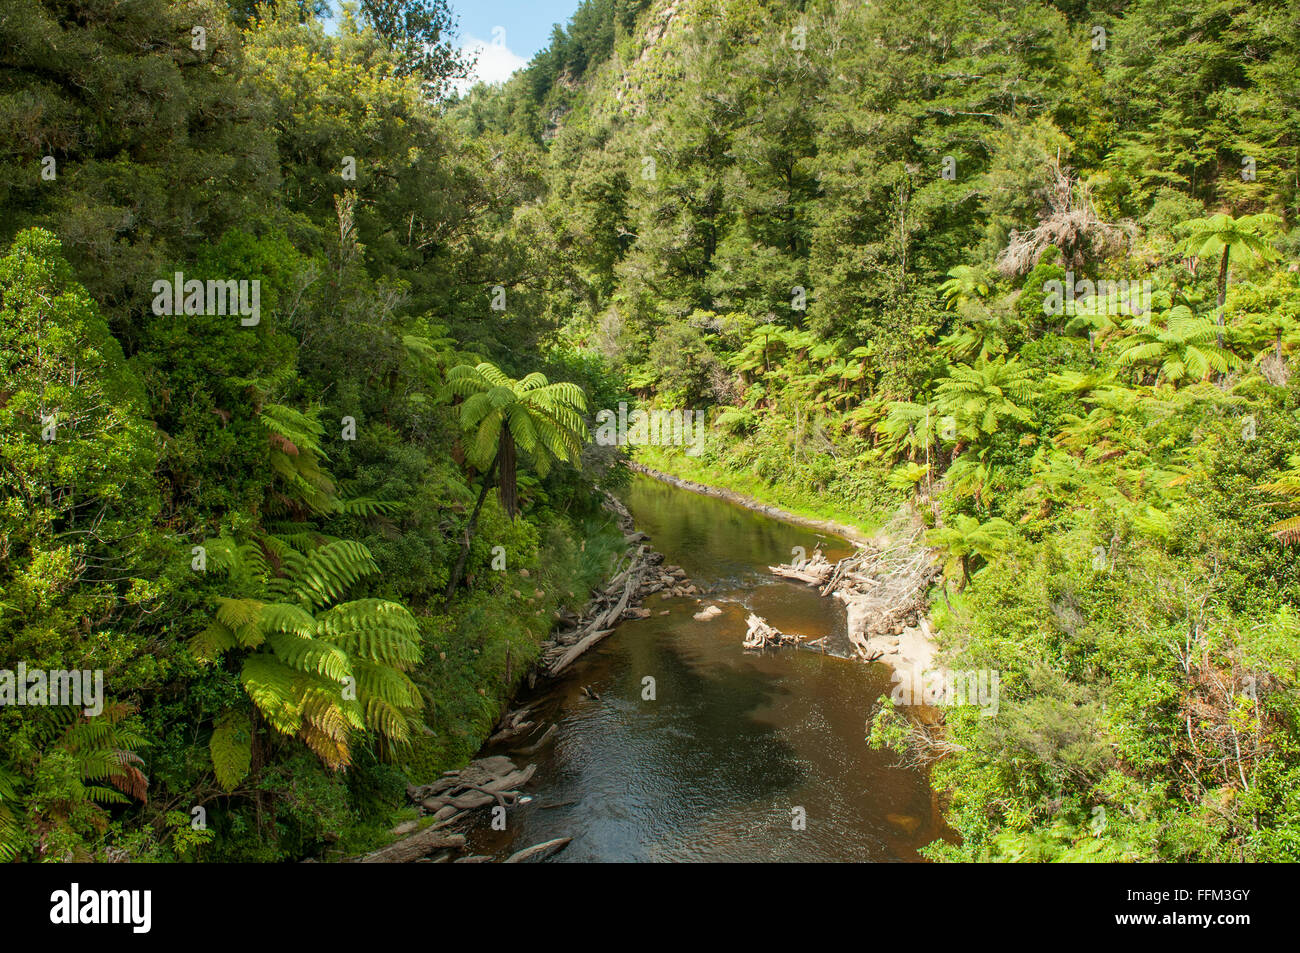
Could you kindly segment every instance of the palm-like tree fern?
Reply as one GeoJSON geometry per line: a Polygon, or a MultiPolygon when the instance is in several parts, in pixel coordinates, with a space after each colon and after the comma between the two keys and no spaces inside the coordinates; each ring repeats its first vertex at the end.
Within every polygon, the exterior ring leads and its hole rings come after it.
{"type": "Polygon", "coordinates": [[[954,358],[965,361],[974,360],[986,360],[1007,351],[1007,343],[1005,330],[999,318],[981,306],[975,313],[968,315],[965,322],[940,340],[939,344],[954,358]]]}
{"type": "Polygon", "coordinates": [[[1191,220],[1181,224],[1178,229],[1186,235],[1178,247],[1181,252],[1195,257],[1219,260],[1217,283],[1218,335],[1217,342],[1221,347],[1224,325],[1224,308],[1231,265],[1252,260],[1273,260],[1278,256],[1269,241],[1268,233],[1282,222],[1275,214],[1263,213],[1235,218],[1223,213],[1191,220]]]}
{"type": "Polygon", "coordinates": [[[1157,368],[1156,384],[1162,379],[1174,383],[1189,378],[1196,381],[1205,380],[1213,374],[1225,374],[1242,366],[1241,358],[1218,344],[1221,339],[1214,324],[1209,319],[1195,315],[1186,305],[1177,305],[1168,312],[1162,324],[1150,321],[1149,316],[1132,319],[1127,323],[1128,335],[1117,344],[1120,350],[1116,363],[1120,366],[1153,366],[1157,368]]]}
{"type": "Polygon", "coordinates": [[[906,453],[911,460],[924,453],[926,466],[931,464],[931,450],[941,439],[954,442],[952,463],[946,475],[949,485],[961,496],[980,496],[994,478],[989,451],[989,439],[1007,422],[1032,423],[1032,416],[1019,404],[1032,400],[1034,393],[1028,370],[1015,361],[981,359],[973,365],[957,365],[937,384],[934,399],[924,404],[902,401],[891,402],[886,417],[877,427],[887,452],[906,453]]]}
{"type": "Polygon", "coordinates": [[[547,476],[553,461],[576,462],[589,433],[582,416],[588,405],[582,388],[571,382],[551,382],[537,371],[515,381],[488,361],[474,367],[459,365],[448,372],[448,385],[454,395],[464,399],[460,409],[461,425],[471,434],[465,456],[484,475],[481,490],[466,528],[459,558],[448,583],[447,598],[454,593],[469,554],[470,543],[485,497],[495,477],[502,506],[512,519],[518,511],[517,482],[518,450],[526,454],[538,476],[547,476]]]}
{"type": "Polygon", "coordinates": [[[947,272],[948,280],[939,285],[939,291],[949,309],[956,308],[968,301],[989,296],[990,287],[987,278],[977,269],[968,265],[957,265],[947,272]]]}
{"type": "Polygon", "coordinates": [[[953,367],[948,377],[939,382],[936,388],[936,403],[941,413],[954,417],[957,442],[980,445],[988,437],[997,432],[1004,421],[1012,421],[1024,424],[1032,423],[1032,416],[1021,405],[1033,399],[1034,394],[1029,369],[1019,364],[1019,360],[1005,361],[1000,359],[992,361],[981,358],[973,365],[959,364],[953,367]]]}
{"type": "Polygon", "coordinates": [[[939,441],[943,427],[943,417],[933,401],[922,404],[908,401],[894,401],[889,404],[886,416],[877,425],[883,448],[891,454],[904,454],[911,459],[920,454],[928,458],[930,451],[939,441]]]}
{"type": "Polygon", "coordinates": [[[960,570],[959,590],[964,589],[970,577],[974,560],[978,558],[991,560],[1009,548],[1014,537],[1014,528],[1005,520],[998,517],[982,523],[973,516],[957,515],[949,525],[931,530],[926,537],[930,544],[946,551],[948,560],[945,571],[960,570]]]}

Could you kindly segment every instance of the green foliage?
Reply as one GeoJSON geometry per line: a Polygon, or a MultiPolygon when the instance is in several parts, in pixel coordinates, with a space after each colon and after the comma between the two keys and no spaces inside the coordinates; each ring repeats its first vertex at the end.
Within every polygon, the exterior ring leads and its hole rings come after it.
{"type": "MultiPolygon", "coordinates": [[[[521,603],[501,606],[487,634],[467,622],[485,597],[487,550],[475,547],[470,590],[449,601],[444,592],[462,542],[455,515],[467,494],[445,369],[464,362],[534,363],[549,304],[529,284],[545,252],[545,223],[512,213],[541,187],[534,156],[463,136],[433,99],[461,67],[450,48],[445,4],[367,4],[327,33],[309,3],[253,7],[212,3],[100,5],[23,0],[0,23],[5,185],[1,189],[0,330],[0,665],[103,669],[112,713],[128,697],[139,713],[70,727],[44,709],[0,709],[0,843],[4,858],[283,859],[376,845],[407,780],[426,780],[471,755],[504,698],[494,673],[475,668],[454,688],[487,700],[459,743],[402,776],[414,742],[443,727],[414,682],[430,618],[445,619],[459,644],[514,651],[516,679],[546,633],[549,616],[521,603]],[[152,283],[180,272],[188,279],[259,282],[261,321],[249,327],[228,315],[154,315],[152,283]],[[199,803],[212,813],[207,832],[167,805],[199,803]],[[490,312],[483,287],[510,288],[510,313],[490,312]],[[195,23],[206,28],[206,48],[190,45],[195,23]]],[[[598,502],[577,472],[548,473],[552,458],[577,462],[583,405],[569,403],[577,378],[616,398],[621,387],[599,359],[546,346],[546,387],[523,374],[541,428],[512,411],[529,464],[546,478],[524,480],[531,511],[511,524],[493,509],[486,528],[525,561],[554,526],[604,534],[605,523],[585,523],[598,502]],[[554,411],[565,431],[546,428],[554,411]]],[[[547,584],[574,590],[592,569],[573,558],[547,584]]]]}
{"type": "MultiPolygon", "coordinates": [[[[351,764],[352,734],[368,729],[389,744],[406,742],[419,701],[407,673],[420,659],[420,630],[409,610],[398,604],[373,598],[338,602],[355,583],[378,569],[365,546],[347,540],[323,541],[302,549],[292,540],[270,536],[238,546],[229,537],[205,542],[213,567],[229,574],[238,595],[218,597],[213,619],[190,645],[201,660],[215,661],[234,651],[241,656],[239,679],[261,718],[281,735],[299,738],[332,769],[351,764]]],[[[242,779],[250,764],[253,739],[246,716],[228,711],[215,726],[209,749],[219,782],[230,790],[242,779]]]]}

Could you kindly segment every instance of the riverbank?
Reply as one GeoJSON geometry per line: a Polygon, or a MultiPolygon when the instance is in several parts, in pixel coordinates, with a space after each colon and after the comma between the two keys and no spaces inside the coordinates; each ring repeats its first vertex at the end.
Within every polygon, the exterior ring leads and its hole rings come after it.
{"type": "MultiPolygon", "coordinates": [[[[653,549],[622,502],[606,492],[603,509],[611,515],[623,548],[599,583],[591,584],[581,609],[568,607],[572,600],[555,600],[548,616],[553,620],[546,637],[537,643],[529,641],[512,670],[508,654],[503,679],[494,683],[506,691],[496,698],[495,715],[478,723],[473,761],[460,760],[425,770],[406,787],[411,804],[393,815],[396,822],[382,843],[358,859],[362,862],[412,862],[433,854],[448,860],[465,847],[465,837],[455,829],[474,812],[493,805],[512,806],[523,796],[519,789],[530,780],[536,765],[517,764],[499,753],[485,756],[488,750],[505,749],[515,756],[532,757],[553,740],[555,727],[536,713],[537,704],[518,707],[521,695],[560,678],[584,654],[614,632],[620,622],[649,616],[641,602],[655,593],[679,597],[693,597],[700,593],[679,567],[664,563],[664,556],[653,549]]],[[[520,569],[521,585],[528,587],[541,569],[520,569]]],[[[612,554],[607,546],[592,548],[592,553],[612,554]]],[[[537,588],[533,598],[543,600],[547,593],[537,588]]],[[[471,855],[455,862],[487,860],[471,855]]],[[[573,576],[556,580],[573,585],[573,576]]],[[[478,695],[488,698],[481,686],[478,695]]]]}

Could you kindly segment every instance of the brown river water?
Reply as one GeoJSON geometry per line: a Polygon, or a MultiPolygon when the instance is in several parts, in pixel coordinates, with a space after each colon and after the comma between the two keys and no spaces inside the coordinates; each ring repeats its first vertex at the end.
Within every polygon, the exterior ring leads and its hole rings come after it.
{"type": "Polygon", "coordinates": [[[518,700],[542,705],[531,717],[559,726],[550,743],[531,757],[513,756],[518,763],[536,763],[538,771],[523,791],[528,800],[509,808],[504,832],[491,829],[486,811],[468,837],[470,851],[498,856],[556,837],[574,838],[552,861],[918,861],[918,848],[945,834],[926,776],[897,766],[894,754],[868,748],[864,733],[878,698],[891,690],[887,666],[854,662],[834,654],[848,649],[843,605],[810,587],[773,577],[766,567],[789,560],[796,545],[811,553],[818,544],[832,561],[850,552],[849,543],[639,476],[623,498],[653,546],[708,593],[704,600],[650,597],[651,618],[624,622],[556,684],[518,700]],[[795,648],[757,652],[742,649],[748,612],[757,612],[780,630],[814,638],[829,635],[827,653],[795,648]],[[708,603],[717,604],[724,614],[701,622],[691,617],[708,603]],[[643,698],[646,677],[654,678],[654,701],[643,698]],[[798,808],[806,819],[805,829],[794,829],[798,808]]]}

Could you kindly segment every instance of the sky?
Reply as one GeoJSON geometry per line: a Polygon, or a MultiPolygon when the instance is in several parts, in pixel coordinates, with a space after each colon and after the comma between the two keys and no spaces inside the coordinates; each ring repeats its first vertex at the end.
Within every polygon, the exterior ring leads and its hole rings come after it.
{"type": "MultiPolygon", "coordinates": [[[[478,53],[475,71],[469,79],[453,85],[462,93],[477,82],[499,83],[527,64],[533,56],[548,44],[555,24],[566,25],[581,0],[448,0],[456,19],[459,36],[457,44],[460,49],[478,53]]],[[[332,30],[340,2],[333,0],[330,13],[325,19],[327,30],[332,30]]]]}
{"type": "Polygon", "coordinates": [[[491,83],[503,81],[517,69],[522,67],[549,42],[553,26],[557,23],[565,24],[576,10],[579,0],[450,0],[450,5],[458,18],[461,47],[478,53],[478,61],[474,77],[468,85],[478,80],[491,83]]]}

